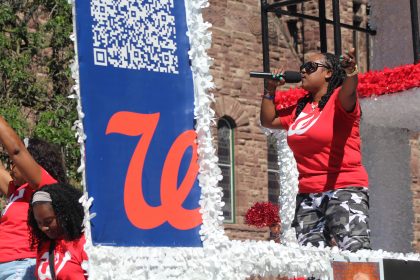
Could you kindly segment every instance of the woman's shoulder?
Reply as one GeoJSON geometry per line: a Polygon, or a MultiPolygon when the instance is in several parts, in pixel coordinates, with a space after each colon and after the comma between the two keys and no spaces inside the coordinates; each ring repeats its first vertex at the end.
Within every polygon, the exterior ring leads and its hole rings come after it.
{"type": "Polygon", "coordinates": [[[74,240],[70,241],[68,241],[66,245],[70,247],[75,251],[79,253],[83,253],[85,250],[86,241],[85,236],[83,233],[80,237],[74,240]]]}
{"type": "Polygon", "coordinates": [[[56,243],[55,249],[56,251],[62,253],[60,254],[64,254],[68,252],[77,260],[81,262],[82,260],[86,258],[84,257],[86,254],[85,249],[85,245],[86,241],[84,237],[84,235],[80,236],[82,237],[73,240],[69,240],[61,239],[55,241],[56,243]]]}
{"type": "Polygon", "coordinates": [[[83,246],[86,242],[86,240],[84,234],[83,234],[79,237],[71,240],[61,239],[56,240],[56,246],[71,247],[77,248],[83,246]]]}

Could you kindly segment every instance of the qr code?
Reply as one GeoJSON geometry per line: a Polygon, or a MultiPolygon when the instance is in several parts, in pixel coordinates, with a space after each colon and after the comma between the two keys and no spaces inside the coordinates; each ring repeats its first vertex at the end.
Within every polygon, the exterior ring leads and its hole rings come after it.
{"type": "Polygon", "coordinates": [[[178,58],[176,54],[177,46],[175,41],[176,37],[175,18],[173,14],[174,6],[173,0],[91,0],[91,13],[93,20],[92,30],[93,36],[94,60],[95,65],[106,66],[110,65],[114,67],[139,70],[144,69],[151,71],[178,74],[178,58]]]}

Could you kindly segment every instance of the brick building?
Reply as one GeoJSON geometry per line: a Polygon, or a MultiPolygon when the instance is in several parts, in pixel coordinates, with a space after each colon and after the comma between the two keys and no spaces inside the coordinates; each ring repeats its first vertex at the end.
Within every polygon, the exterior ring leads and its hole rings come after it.
{"type": "MultiPolygon", "coordinates": [[[[279,194],[277,156],[274,137],[267,136],[261,131],[259,120],[259,109],[263,84],[262,79],[249,78],[249,71],[262,70],[262,56],[260,0],[210,0],[210,7],[204,11],[205,20],[212,24],[211,32],[213,42],[208,54],[215,60],[211,71],[215,84],[214,92],[216,99],[214,107],[218,123],[213,132],[215,144],[218,148],[219,164],[223,172],[224,179],[220,184],[225,194],[224,200],[225,230],[230,239],[249,239],[266,240],[269,234],[267,229],[257,229],[244,224],[244,214],[257,201],[270,201],[276,203],[279,194]]],[[[319,30],[317,22],[271,13],[269,19],[270,63],[272,67],[284,65],[286,69],[296,70],[303,61],[307,53],[320,50],[319,30]]],[[[368,2],[364,0],[340,1],[340,22],[365,27],[369,11],[368,2]]],[[[366,38],[365,34],[348,30],[342,28],[342,45],[344,50],[352,46],[356,46],[359,68],[365,72],[368,68],[366,38]]],[[[414,209],[416,213],[420,213],[419,159],[419,136],[413,133],[411,137],[412,157],[412,184],[414,209]]],[[[305,3],[283,9],[300,12],[310,15],[318,16],[318,1],[305,1],[305,3]]],[[[415,214],[414,231],[414,249],[420,251],[420,214],[415,214]]],[[[328,51],[333,53],[333,26],[327,26],[328,51]]],[[[326,18],[332,19],[331,1],[326,1],[326,18]]]]}

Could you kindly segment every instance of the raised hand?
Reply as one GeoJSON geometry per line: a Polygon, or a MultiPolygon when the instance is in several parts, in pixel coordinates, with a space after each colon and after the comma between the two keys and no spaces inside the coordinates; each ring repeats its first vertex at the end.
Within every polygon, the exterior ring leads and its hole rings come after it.
{"type": "Polygon", "coordinates": [[[340,63],[342,67],[345,71],[347,75],[350,75],[356,72],[357,75],[357,68],[355,56],[355,50],[356,49],[352,48],[351,49],[345,52],[345,54],[341,55],[340,58],[340,63]]]}

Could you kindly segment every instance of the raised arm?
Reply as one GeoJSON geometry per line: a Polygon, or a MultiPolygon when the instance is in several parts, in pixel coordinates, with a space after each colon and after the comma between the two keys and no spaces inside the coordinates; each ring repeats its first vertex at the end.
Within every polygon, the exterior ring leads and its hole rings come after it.
{"type": "Polygon", "coordinates": [[[350,51],[340,57],[340,62],[341,62],[346,73],[346,77],[343,82],[341,89],[338,96],[340,102],[342,106],[347,112],[351,112],[354,110],[357,98],[357,94],[356,91],[358,83],[358,69],[356,64],[355,55],[355,50],[353,47],[350,51]]]}
{"type": "Polygon", "coordinates": [[[30,154],[26,148],[24,144],[16,133],[4,119],[4,118],[0,116],[0,142],[4,148],[7,152],[14,165],[18,168],[23,177],[29,184],[34,189],[38,188],[39,184],[41,180],[41,168],[36,162],[30,154]]]}
{"type": "MultiPolygon", "coordinates": [[[[275,93],[278,85],[282,85],[285,84],[285,80],[281,77],[280,80],[271,80],[265,81],[265,85],[260,111],[260,121],[262,126],[269,128],[278,128],[276,129],[282,128],[281,124],[278,118],[277,119],[277,114],[274,102],[275,93]]],[[[273,75],[281,75],[282,69],[276,69],[273,73],[273,75]]]]}

